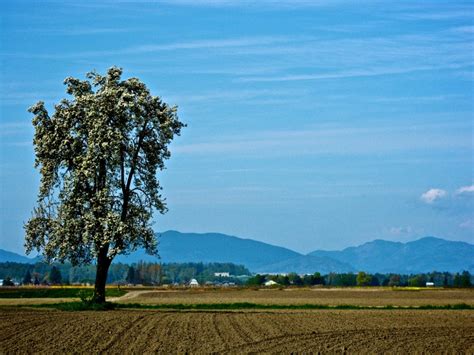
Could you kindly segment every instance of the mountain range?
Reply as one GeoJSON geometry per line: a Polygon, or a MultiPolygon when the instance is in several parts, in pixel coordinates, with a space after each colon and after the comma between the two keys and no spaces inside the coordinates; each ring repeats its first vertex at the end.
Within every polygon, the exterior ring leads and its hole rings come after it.
{"type": "MultiPolygon", "coordinates": [[[[355,247],[351,247],[338,251],[329,251],[317,250],[305,255],[301,254],[289,249],[249,239],[245,239],[216,233],[181,233],[174,230],[157,234],[159,257],[146,254],[144,250],[140,249],[128,255],[120,255],[113,261],[131,264],[139,261],[154,262],[230,262],[243,265],[254,272],[265,273],[286,273],[290,272],[307,273],[320,272],[324,274],[331,272],[355,272],[359,271],[387,273],[401,273],[406,274],[423,272],[440,271],[459,272],[465,270],[474,271],[474,245],[464,242],[450,241],[433,237],[427,237],[406,243],[376,240],[355,247]]],[[[35,263],[39,258],[32,259],[0,249],[0,262],[8,261],[26,263],[35,263]]]]}

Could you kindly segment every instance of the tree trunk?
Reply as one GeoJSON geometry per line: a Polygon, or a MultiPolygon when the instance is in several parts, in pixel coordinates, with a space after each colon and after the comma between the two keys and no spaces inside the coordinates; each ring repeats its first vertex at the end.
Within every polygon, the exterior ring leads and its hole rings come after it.
{"type": "Polygon", "coordinates": [[[104,247],[100,249],[99,254],[97,260],[97,265],[96,278],[94,292],[93,301],[96,303],[105,303],[106,299],[105,298],[105,289],[107,278],[108,271],[111,263],[111,259],[107,255],[108,248],[104,247]]]}

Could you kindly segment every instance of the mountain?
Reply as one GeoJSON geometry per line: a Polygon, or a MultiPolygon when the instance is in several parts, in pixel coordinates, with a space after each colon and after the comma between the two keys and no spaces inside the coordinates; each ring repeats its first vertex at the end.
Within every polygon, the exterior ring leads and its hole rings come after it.
{"type": "MultiPolygon", "coordinates": [[[[163,233],[157,234],[160,258],[146,254],[144,250],[140,249],[128,255],[119,255],[113,261],[131,264],[139,261],[154,262],[229,262],[243,265],[253,272],[268,273],[284,273],[295,272],[301,274],[319,272],[323,274],[331,272],[353,272],[364,271],[372,273],[401,273],[405,274],[436,271],[459,272],[465,270],[474,272],[474,245],[468,243],[451,241],[433,237],[426,237],[412,242],[404,243],[379,240],[375,240],[356,247],[351,247],[338,251],[327,251],[317,250],[307,255],[303,255],[289,249],[249,239],[245,239],[218,233],[182,233],[175,231],[168,231],[163,233]]],[[[40,258],[29,258],[0,249],[0,262],[8,261],[26,263],[36,263],[40,258]]]]}
{"type": "MultiPolygon", "coordinates": [[[[249,239],[244,239],[223,234],[213,233],[197,234],[199,233],[182,233],[175,231],[168,231],[163,233],[158,234],[159,252],[162,262],[166,263],[173,262],[231,262],[237,264],[241,264],[252,270],[257,269],[269,264],[273,264],[283,260],[291,259],[302,255],[292,250],[249,239]]],[[[126,256],[122,255],[117,257],[116,262],[133,263],[141,260],[156,262],[160,260],[157,257],[148,255],[141,249],[126,256]]]]}
{"type": "Polygon", "coordinates": [[[33,264],[37,262],[37,258],[29,258],[16,253],[7,251],[2,249],[0,249],[0,262],[7,262],[26,263],[33,264]]]}
{"type": "Polygon", "coordinates": [[[350,247],[340,251],[323,251],[319,250],[309,253],[310,256],[327,257],[352,265],[356,270],[361,271],[387,273],[405,273],[405,274],[422,272],[441,271],[458,272],[464,270],[474,271],[474,245],[464,242],[450,241],[433,237],[426,237],[418,240],[406,243],[394,242],[379,240],[375,240],[356,247],[350,247]]]}

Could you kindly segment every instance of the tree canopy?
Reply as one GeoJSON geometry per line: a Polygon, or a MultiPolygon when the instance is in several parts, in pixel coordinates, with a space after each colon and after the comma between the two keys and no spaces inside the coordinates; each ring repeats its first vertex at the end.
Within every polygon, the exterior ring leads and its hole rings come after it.
{"type": "Polygon", "coordinates": [[[42,100],[28,110],[34,114],[33,124],[34,128],[35,167],[40,169],[41,179],[37,205],[30,220],[25,224],[27,253],[35,249],[43,252],[48,260],[69,261],[75,266],[96,260],[98,267],[97,274],[107,274],[108,267],[115,256],[143,247],[150,253],[155,253],[157,245],[151,225],[153,211],[166,212],[165,200],[160,193],[161,188],[156,173],[165,168],[164,161],[170,157],[168,145],[185,125],[178,120],[176,107],[171,107],[156,96],[152,96],[146,85],[136,78],[121,80],[122,70],[112,66],[104,77],[96,72],[88,73],[85,80],[69,77],[64,80],[70,98],[62,100],[54,106],[54,113],[50,116],[42,100]]]}

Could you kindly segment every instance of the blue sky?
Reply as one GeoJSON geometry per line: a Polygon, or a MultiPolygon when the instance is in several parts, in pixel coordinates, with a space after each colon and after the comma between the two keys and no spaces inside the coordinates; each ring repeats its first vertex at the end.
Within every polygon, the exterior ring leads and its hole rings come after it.
{"type": "Polygon", "coordinates": [[[66,76],[84,77],[85,73],[94,69],[102,73],[113,64],[124,68],[124,77],[137,76],[157,95],[179,107],[179,117],[189,125],[172,145],[172,157],[166,171],[159,173],[170,212],[155,217],[157,231],[172,229],[193,232],[221,232],[285,246],[304,253],[317,249],[338,249],[376,239],[407,241],[428,235],[474,242],[473,134],[474,102],[474,6],[469,2],[299,1],[176,0],[172,1],[3,1],[0,6],[0,248],[23,252],[23,224],[29,217],[36,200],[39,176],[33,167],[32,126],[27,108],[40,99],[50,108],[66,95],[62,83],[66,76]]]}

